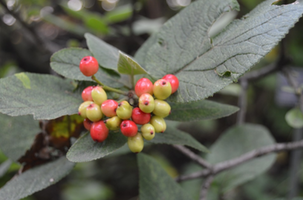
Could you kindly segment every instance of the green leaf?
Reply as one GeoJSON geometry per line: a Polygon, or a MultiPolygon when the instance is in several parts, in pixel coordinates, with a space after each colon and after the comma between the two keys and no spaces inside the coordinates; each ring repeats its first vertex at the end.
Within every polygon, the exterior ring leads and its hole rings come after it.
{"type": "Polygon", "coordinates": [[[65,115],[77,114],[79,105],[83,102],[80,94],[73,94],[73,87],[70,80],[64,80],[58,77],[48,75],[44,75],[29,73],[20,73],[12,76],[0,79],[0,112],[12,116],[16,116],[32,114],[35,119],[53,119],[65,115]]]}
{"type": "Polygon", "coordinates": [[[170,103],[171,109],[171,113],[166,119],[170,120],[179,121],[192,121],[205,120],[216,119],[228,116],[238,111],[239,109],[240,108],[234,106],[217,103],[212,101],[205,100],[201,100],[199,101],[188,103],[180,103],[182,102],[176,103],[170,103]]]}
{"type": "Polygon", "coordinates": [[[91,35],[93,34],[86,33],[85,36],[87,42],[87,46],[88,46],[90,51],[92,52],[94,56],[98,61],[101,66],[105,68],[110,69],[117,71],[117,67],[119,56],[119,50],[111,45],[106,43],[100,39],[95,36],[91,35]]]}
{"type": "Polygon", "coordinates": [[[106,156],[112,153],[116,150],[123,146],[126,143],[127,139],[122,133],[118,132],[110,132],[108,137],[104,142],[100,143],[96,142],[92,140],[89,133],[88,133],[84,135],[76,141],[67,153],[67,159],[73,162],[85,162],[95,160],[106,156]]]}
{"type": "Polygon", "coordinates": [[[19,175],[15,177],[8,182],[0,190],[0,200],[17,200],[28,196],[47,187],[56,183],[69,173],[74,167],[74,163],[68,161],[65,157],[61,157],[55,161],[30,169],[19,175]]]}
{"type": "Polygon", "coordinates": [[[191,200],[192,198],[175,182],[153,158],[140,152],[137,156],[139,169],[139,198],[143,200],[166,200],[170,199],[177,200],[191,200]]]}
{"type": "Polygon", "coordinates": [[[120,6],[111,11],[105,13],[105,20],[109,23],[115,23],[123,21],[131,17],[132,13],[132,6],[130,4],[126,4],[128,5],[120,6]]]}
{"type": "Polygon", "coordinates": [[[146,74],[146,72],[137,62],[127,55],[120,51],[119,52],[118,68],[118,72],[122,74],[136,75],[139,74],[146,74]]]}
{"type": "Polygon", "coordinates": [[[6,115],[0,114],[0,139],[1,137],[0,143],[0,147],[3,153],[12,160],[16,161],[30,148],[34,141],[36,135],[41,131],[39,127],[39,122],[34,120],[30,115],[25,116],[11,117],[6,115]]]}
{"type": "Polygon", "coordinates": [[[224,12],[234,9],[238,9],[238,5],[235,0],[200,0],[192,3],[164,24],[159,32],[155,34],[140,48],[135,57],[138,62],[144,67],[149,74],[156,78],[160,78],[164,75],[169,73],[177,76],[180,82],[180,86],[177,93],[170,100],[176,102],[183,102],[196,101],[210,96],[236,80],[244,73],[248,70],[270,51],[278,43],[301,16],[303,12],[303,2],[298,2],[281,6],[271,5],[274,0],[268,0],[263,2],[250,13],[239,20],[235,20],[222,32],[217,37],[210,39],[208,35],[208,31],[212,25],[219,17],[224,12]]]}
{"type": "MultiPolygon", "coordinates": [[[[79,64],[82,58],[86,56],[92,56],[92,54],[89,50],[78,48],[67,48],[59,51],[53,54],[51,58],[51,62],[50,64],[52,69],[63,76],[71,79],[83,81],[92,81],[91,77],[86,77],[88,76],[83,75],[79,68],[79,64]]],[[[95,74],[96,78],[106,85],[116,88],[122,87],[124,85],[120,82],[119,82],[115,76],[112,76],[106,72],[103,68],[99,68],[98,72],[95,74]]]]}
{"type": "Polygon", "coordinates": [[[8,171],[12,163],[13,162],[9,159],[4,162],[0,164],[0,178],[8,171]]]}
{"type": "MultiPolygon", "coordinates": [[[[259,125],[249,124],[235,126],[226,131],[212,146],[208,155],[207,159],[210,163],[214,164],[231,159],[235,158],[243,154],[258,148],[274,144],[275,142],[270,133],[265,127],[259,125]]],[[[225,171],[219,174],[215,177],[215,181],[220,187],[223,192],[230,190],[254,178],[269,169],[274,162],[276,155],[274,154],[271,154],[257,158],[251,160],[231,169],[225,171]]]]}
{"type": "Polygon", "coordinates": [[[286,113],[286,114],[285,118],[287,123],[288,123],[288,125],[294,128],[298,128],[298,129],[303,127],[303,115],[302,111],[298,108],[294,108],[290,110],[286,113]]]}
{"type": "Polygon", "coordinates": [[[170,122],[167,122],[167,128],[165,132],[163,133],[157,133],[155,137],[151,140],[149,141],[150,143],[161,144],[171,144],[186,145],[196,149],[203,152],[208,152],[207,148],[205,147],[195,139],[189,134],[182,131],[171,125],[170,122]]]}

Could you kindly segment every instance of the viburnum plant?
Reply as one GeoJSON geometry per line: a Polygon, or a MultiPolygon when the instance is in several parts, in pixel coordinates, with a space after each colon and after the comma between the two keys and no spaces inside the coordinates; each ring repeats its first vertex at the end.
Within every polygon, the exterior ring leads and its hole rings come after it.
{"type": "Polygon", "coordinates": [[[0,189],[0,199],[20,199],[57,182],[69,173],[77,162],[84,162],[96,160],[123,149],[123,154],[130,151],[122,148],[127,143],[130,150],[137,153],[138,164],[140,176],[140,188],[139,197],[143,200],[168,199],[192,199],[150,156],[144,154],[144,139],[150,144],[171,144],[206,169],[193,175],[178,177],[179,181],[195,178],[206,178],[201,193],[201,199],[205,199],[211,182],[216,182],[221,191],[226,191],[239,185],[262,173],[272,165],[275,159],[273,154],[252,160],[251,159],[277,150],[264,150],[259,153],[246,155],[240,160],[231,160],[254,149],[270,145],[275,143],[267,129],[260,125],[252,124],[243,124],[232,127],[210,148],[211,153],[205,160],[189,151],[183,144],[205,154],[210,151],[189,134],[179,130],[173,121],[191,121],[207,119],[215,119],[228,116],[238,111],[237,107],[218,103],[205,99],[237,80],[271,50],[288,32],[303,14],[303,1],[299,0],[287,5],[276,5],[274,0],[265,1],[241,19],[234,21],[214,37],[209,35],[209,29],[223,13],[240,9],[236,0],[199,0],[192,3],[164,24],[159,31],[151,36],[136,53],[133,57],[122,52],[91,34],[85,34],[88,49],[70,48],[60,50],[51,57],[50,64],[53,70],[64,78],[52,75],[45,75],[29,73],[18,73],[0,80],[0,112],[4,114],[0,116],[1,135],[0,148],[11,160],[20,162],[23,166],[19,174],[0,189]],[[250,164],[231,168],[249,160],[250,164]],[[244,171],[248,171],[250,176],[241,176],[244,171]],[[233,148],[244,151],[234,153],[233,148]],[[216,157],[217,151],[221,151],[221,156],[216,157]],[[16,140],[23,142],[17,144],[16,140]]]}

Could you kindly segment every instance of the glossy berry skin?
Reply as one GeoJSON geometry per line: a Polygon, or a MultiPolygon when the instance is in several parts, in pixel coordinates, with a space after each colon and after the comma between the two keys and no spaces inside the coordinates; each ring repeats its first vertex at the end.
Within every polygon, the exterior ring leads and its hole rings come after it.
{"type": "Polygon", "coordinates": [[[84,118],[88,117],[86,115],[86,108],[92,103],[94,102],[91,101],[86,101],[81,104],[80,105],[78,109],[78,114],[84,118]]]}
{"type": "Polygon", "coordinates": [[[98,62],[94,57],[90,56],[86,56],[82,58],[79,65],[80,70],[85,76],[89,76],[88,77],[93,75],[96,74],[99,68],[99,66],[98,62]]]}
{"type": "Polygon", "coordinates": [[[150,124],[153,125],[154,129],[155,127],[155,132],[158,133],[163,133],[166,129],[166,124],[165,120],[162,117],[154,116],[151,119],[150,124]]]}
{"type": "Polygon", "coordinates": [[[93,122],[86,118],[85,118],[83,122],[83,124],[85,128],[85,129],[89,131],[90,130],[93,123],[93,122]]]}
{"type": "Polygon", "coordinates": [[[141,110],[142,111],[146,113],[151,113],[154,109],[154,99],[149,93],[145,93],[141,95],[139,99],[139,107],[141,110]]]}
{"type": "Polygon", "coordinates": [[[120,127],[122,134],[128,137],[132,137],[136,135],[138,131],[138,128],[136,124],[132,121],[128,120],[124,120],[120,125],[120,127]]]}
{"type": "Polygon", "coordinates": [[[115,117],[108,118],[108,119],[104,121],[108,129],[111,130],[116,131],[114,130],[119,130],[120,126],[120,125],[122,121],[118,116],[113,116],[115,117]]]}
{"type": "Polygon", "coordinates": [[[164,78],[161,79],[164,79],[170,82],[172,89],[172,94],[176,92],[179,86],[179,82],[178,78],[174,75],[170,74],[168,74],[162,77],[164,78]]]}
{"type": "Polygon", "coordinates": [[[127,143],[130,150],[134,153],[138,153],[142,151],[144,146],[144,141],[142,135],[139,133],[136,134],[136,135],[132,137],[128,137],[128,139],[127,143]]]}
{"type": "Polygon", "coordinates": [[[149,94],[153,95],[153,84],[149,79],[145,78],[142,78],[138,80],[135,86],[135,92],[138,97],[139,97],[143,94],[145,93],[149,93],[149,94]]]}
{"type": "Polygon", "coordinates": [[[101,110],[100,106],[94,103],[90,104],[86,109],[86,117],[91,121],[96,122],[102,119],[103,115],[101,111],[101,110]]]}
{"type": "Polygon", "coordinates": [[[94,141],[98,142],[102,142],[107,138],[109,131],[104,122],[102,121],[97,121],[99,122],[94,122],[91,127],[90,132],[91,137],[94,141]]]}
{"type": "Polygon", "coordinates": [[[94,86],[88,86],[88,87],[84,89],[81,95],[84,102],[85,101],[93,101],[93,99],[91,95],[91,93],[94,88],[94,86]]]}
{"type": "Polygon", "coordinates": [[[133,121],[137,124],[143,125],[149,122],[151,118],[151,114],[149,113],[144,113],[144,112],[140,110],[141,109],[137,107],[133,109],[131,118],[132,118],[133,121]]]}
{"type": "Polygon", "coordinates": [[[127,101],[123,101],[119,103],[118,106],[117,111],[116,109],[117,116],[121,119],[125,120],[130,118],[132,114],[132,107],[127,101]]]}
{"type": "Polygon", "coordinates": [[[144,139],[149,140],[153,139],[155,136],[155,131],[154,127],[150,124],[144,124],[141,128],[142,135],[144,139]]]}
{"type": "Polygon", "coordinates": [[[93,101],[97,104],[100,105],[105,101],[107,100],[107,95],[106,93],[101,86],[96,86],[92,91],[91,93],[93,101]]]}
{"type": "Polygon", "coordinates": [[[106,116],[109,117],[113,117],[117,115],[116,112],[116,110],[118,106],[118,102],[114,101],[116,100],[109,99],[109,100],[104,101],[101,106],[102,113],[106,116]]]}
{"type": "Polygon", "coordinates": [[[171,108],[169,104],[165,101],[156,99],[155,102],[155,107],[153,111],[153,115],[154,113],[155,115],[163,118],[167,117],[170,113],[171,112],[171,108]]]}
{"type": "Polygon", "coordinates": [[[171,95],[172,91],[172,86],[171,88],[170,82],[164,79],[161,79],[157,80],[154,84],[153,92],[155,97],[158,99],[163,100],[167,98],[171,95]]]}

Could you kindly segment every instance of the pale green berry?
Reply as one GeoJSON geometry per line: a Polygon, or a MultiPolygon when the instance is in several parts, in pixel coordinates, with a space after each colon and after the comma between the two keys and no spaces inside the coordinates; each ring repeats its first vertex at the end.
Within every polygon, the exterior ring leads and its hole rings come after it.
{"type": "Polygon", "coordinates": [[[144,112],[145,113],[151,113],[154,109],[154,98],[149,93],[146,93],[142,94],[139,98],[139,106],[140,110],[144,112]]]}
{"type": "Polygon", "coordinates": [[[153,115],[154,113],[155,115],[163,118],[167,117],[170,113],[171,112],[171,108],[169,104],[165,101],[156,99],[154,102],[155,102],[155,107],[153,111],[153,115]]]}
{"type": "Polygon", "coordinates": [[[144,124],[141,128],[142,135],[144,139],[149,140],[153,139],[155,136],[155,130],[153,126],[154,125],[148,124],[144,124]]]}
{"type": "Polygon", "coordinates": [[[142,136],[141,133],[136,133],[138,134],[132,137],[128,137],[128,139],[127,143],[130,150],[135,153],[138,153],[142,151],[144,146],[144,141],[142,136]]]}
{"type": "Polygon", "coordinates": [[[105,101],[107,100],[107,95],[103,88],[99,86],[97,86],[92,90],[91,95],[94,102],[95,103],[99,105],[100,105],[105,101]]]}
{"type": "Polygon", "coordinates": [[[105,120],[105,123],[108,129],[111,130],[118,130],[120,127],[120,125],[122,121],[118,116],[113,116],[115,117],[107,118],[109,119],[105,120]]]}
{"type": "Polygon", "coordinates": [[[163,100],[169,97],[172,93],[172,88],[170,82],[164,79],[160,79],[158,80],[154,83],[153,92],[154,96],[158,99],[163,100]]]}
{"type": "Polygon", "coordinates": [[[99,105],[95,103],[91,103],[86,109],[86,114],[88,119],[93,122],[96,122],[102,119],[103,113],[102,115],[101,107],[99,105]]]}
{"type": "Polygon", "coordinates": [[[92,103],[94,102],[91,101],[87,101],[83,102],[79,107],[78,110],[78,114],[84,118],[87,118],[86,113],[86,108],[92,103]]]}
{"type": "Polygon", "coordinates": [[[133,108],[127,101],[123,101],[119,103],[116,111],[117,116],[121,119],[125,120],[130,118],[132,114],[132,110],[133,108]]]}
{"type": "Polygon", "coordinates": [[[165,120],[161,117],[157,116],[153,116],[151,119],[150,124],[153,125],[154,129],[155,127],[155,132],[158,133],[163,133],[166,129],[166,124],[165,120]]]}

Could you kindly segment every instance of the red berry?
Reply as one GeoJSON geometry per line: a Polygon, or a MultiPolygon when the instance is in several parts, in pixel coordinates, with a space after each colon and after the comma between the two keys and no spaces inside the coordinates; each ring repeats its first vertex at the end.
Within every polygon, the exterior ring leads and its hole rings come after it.
{"type": "Polygon", "coordinates": [[[164,79],[170,82],[172,89],[172,93],[176,92],[179,86],[179,82],[178,78],[174,75],[170,74],[165,75],[162,79],[164,79]]]}
{"type": "Polygon", "coordinates": [[[101,106],[102,113],[106,116],[109,117],[113,117],[117,115],[116,112],[116,110],[118,106],[118,102],[114,101],[116,100],[109,99],[109,100],[104,101],[101,106]]]}
{"type": "Polygon", "coordinates": [[[94,86],[88,86],[88,87],[84,89],[81,95],[84,102],[85,101],[93,101],[91,94],[91,93],[94,88],[94,86]]]}
{"type": "Polygon", "coordinates": [[[79,67],[81,72],[86,76],[91,76],[97,73],[98,69],[99,69],[99,65],[97,60],[93,57],[91,56],[87,56],[81,59],[80,63],[79,67]]]}
{"type": "Polygon", "coordinates": [[[140,110],[141,109],[137,107],[133,109],[131,118],[132,118],[133,121],[137,124],[143,125],[149,122],[151,118],[151,114],[149,113],[144,113],[144,112],[140,110]]]}
{"type": "Polygon", "coordinates": [[[149,79],[145,78],[142,78],[138,80],[135,86],[135,92],[138,97],[139,97],[143,94],[145,93],[149,93],[149,94],[153,95],[153,84],[149,79]]]}
{"type": "Polygon", "coordinates": [[[86,118],[85,118],[83,122],[85,129],[87,129],[89,131],[91,128],[93,122],[86,118]]]}
{"type": "Polygon", "coordinates": [[[132,121],[128,120],[124,120],[120,125],[120,127],[122,134],[128,137],[132,137],[136,135],[138,131],[138,128],[136,124],[132,121]]]}
{"type": "Polygon", "coordinates": [[[98,142],[102,142],[107,138],[109,131],[104,122],[102,121],[97,121],[99,122],[94,122],[91,127],[90,132],[91,137],[94,141],[98,142]]]}

